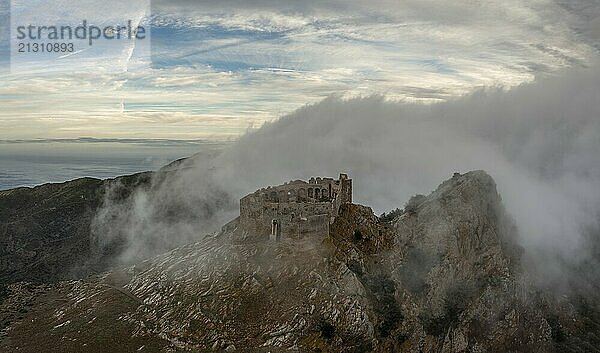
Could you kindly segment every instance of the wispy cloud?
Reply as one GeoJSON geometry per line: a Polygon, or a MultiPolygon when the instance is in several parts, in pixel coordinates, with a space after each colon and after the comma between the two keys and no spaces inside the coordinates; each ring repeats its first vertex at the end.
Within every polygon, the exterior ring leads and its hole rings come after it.
{"type": "Polygon", "coordinates": [[[584,6],[569,8],[549,0],[490,2],[404,1],[380,1],[365,3],[356,1],[288,2],[263,0],[259,1],[192,2],[188,1],[155,1],[152,17],[153,66],[145,70],[114,73],[99,71],[94,62],[80,63],[86,71],[71,75],[63,72],[4,74],[0,91],[0,137],[9,138],[97,136],[114,137],[140,136],[174,138],[239,136],[251,125],[257,125],[334,94],[350,97],[381,94],[389,99],[434,102],[461,95],[483,86],[511,87],[565,67],[585,65],[595,51],[588,28],[581,19],[584,6]]]}

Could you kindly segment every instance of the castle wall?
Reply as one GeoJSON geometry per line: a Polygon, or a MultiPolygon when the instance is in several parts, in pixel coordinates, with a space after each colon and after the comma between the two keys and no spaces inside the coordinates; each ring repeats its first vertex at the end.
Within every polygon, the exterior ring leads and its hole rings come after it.
{"type": "Polygon", "coordinates": [[[272,232],[272,220],[278,220],[280,228],[281,236],[288,237],[296,237],[328,230],[328,225],[334,215],[334,205],[330,202],[306,203],[287,202],[283,203],[241,202],[240,225],[246,230],[251,231],[256,234],[263,234],[267,235],[272,232]]]}
{"type": "Polygon", "coordinates": [[[290,237],[302,237],[317,234],[328,234],[329,225],[337,214],[340,205],[352,201],[352,183],[343,173],[338,181],[331,178],[311,178],[309,182],[297,180],[278,186],[261,189],[252,194],[246,196],[240,200],[240,225],[244,231],[267,238],[271,236],[290,237]]]}

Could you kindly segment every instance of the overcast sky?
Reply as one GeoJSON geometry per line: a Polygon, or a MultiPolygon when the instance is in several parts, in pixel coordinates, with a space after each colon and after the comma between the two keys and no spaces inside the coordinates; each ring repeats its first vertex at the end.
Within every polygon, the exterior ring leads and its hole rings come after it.
{"type": "MultiPolygon", "coordinates": [[[[462,95],[482,86],[512,87],[566,67],[586,66],[597,52],[597,42],[600,32],[600,2],[595,0],[558,2],[553,0],[459,1],[413,0],[403,1],[275,1],[271,0],[181,1],[156,1],[149,10],[130,5],[132,16],[145,16],[152,25],[151,41],[152,47],[151,65],[142,70],[128,70],[132,64],[131,53],[115,53],[111,66],[118,68],[109,72],[98,68],[107,63],[105,58],[79,62],[78,72],[61,70],[60,59],[43,66],[52,70],[11,73],[5,57],[0,64],[0,139],[63,138],[91,137],[104,138],[158,138],[179,139],[202,138],[216,139],[235,138],[252,128],[333,94],[346,97],[380,94],[391,100],[435,102],[462,95]]],[[[1,49],[7,51],[9,1],[0,0],[1,49]]],[[[36,17],[50,21],[54,5],[39,1],[40,6],[30,6],[36,17]]],[[[70,16],[87,16],[93,2],[106,5],[106,1],[86,0],[77,3],[82,12],[69,12],[70,16]]],[[[69,60],[77,59],[85,54],[74,54],[69,60]]]]}

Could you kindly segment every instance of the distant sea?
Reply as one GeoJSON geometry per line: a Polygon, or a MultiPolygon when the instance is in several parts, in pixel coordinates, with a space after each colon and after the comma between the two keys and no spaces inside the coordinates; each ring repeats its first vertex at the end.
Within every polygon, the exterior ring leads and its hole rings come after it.
{"type": "Polygon", "coordinates": [[[24,186],[34,186],[51,182],[62,182],[83,177],[108,178],[145,171],[156,170],[175,160],[193,155],[197,153],[213,153],[227,146],[228,142],[219,142],[188,140],[134,140],[93,139],[85,138],[83,139],[53,140],[22,140],[0,141],[0,190],[24,186]]]}

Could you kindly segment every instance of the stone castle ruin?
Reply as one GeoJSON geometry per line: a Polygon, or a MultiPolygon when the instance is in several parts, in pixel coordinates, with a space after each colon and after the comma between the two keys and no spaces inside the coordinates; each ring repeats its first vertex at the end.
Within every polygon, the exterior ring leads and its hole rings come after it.
{"type": "Polygon", "coordinates": [[[272,240],[277,240],[283,237],[300,238],[306,236],[321,234],[329,235],[329,226],[333,221],[341,205],[352,202],[352,180],[345,174],[340,174],[339,179],[314,177],[307,182],[302,180],[294,180],[278,186],[263,188],[240,199],[240,227],[246,232],[268,237],[272,240]]]}

